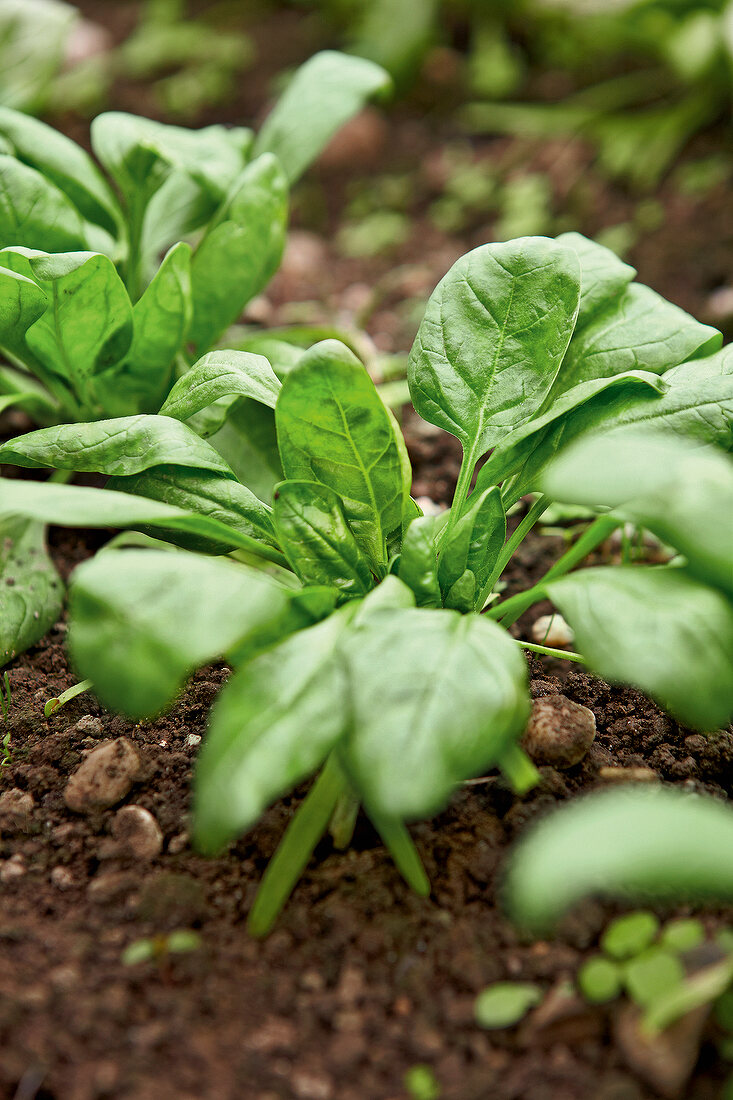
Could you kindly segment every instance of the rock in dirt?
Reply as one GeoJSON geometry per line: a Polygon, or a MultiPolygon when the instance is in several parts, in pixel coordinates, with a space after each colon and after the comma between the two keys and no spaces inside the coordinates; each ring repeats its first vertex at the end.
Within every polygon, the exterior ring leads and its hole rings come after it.
{"type": "Polygon", "coordinates": [[[531,628],[532,639],[536,643],[554,648],[565,647],[573,644],[575,636],[573,630],[560,614],[554,614],[541,616],[534,622],[531,628]]]}
{"type": "Polygon", "coordinates": [[[104,729],[103,724],[100,718],[88,714],[83,716],[75,723],[65,731],[66,738],[75,738],[82,739],[88,737],[99,738],[103,735],[104,729]]]}
{"type": "Polygon", "coordinates": [[[579,763],[585,756],[594,740],[596,731],[595,717],[592,711],[560,694],[551,694],[533,700],[531,716],[522,740],[522,746],[535,763],[562,768],[569,768],[579,763]]]}
{"type": "Polygon", "coordinates": [[[111,807],[126,796],[141,768],[140,758],[129,741],[122,737],[93,749],[68,781],[64,793],[64,799],[68,808],[77,813],[90,813],[111,807]]]}
{"type": "Polygon", "coordinates": [[[25,876],[27,870],[23,856],[20,854],[16,854],[9,859],[4,861],[0,861],[0,882],[4,884],[8,884],[25,876]]]}
{"type": "Polygon", "coordinates": [[[142,806],[132,804],[123,807],[115,813],[112,825],[112,834],[122,851],[141,860],[151,860],[161,853],[163,839],[163,835],[154,816],[142,806]]]}
{"type": "Polygon", "coordinates": [[[76,884],[72,873],[66,866],[58,865],[51,870],[50,877],[52,884],[57,888],[61,890],[65,890],[73,888],[76,884]]]}
{"type": "Polygon", "coordinates": [[[26,832],[29,827],[34,806],[34,800],[32,795],[17,788],[13,788],[0,794],[0,832],[26,832]]]}
{"type": "Polygon", "coordinates": [[[625,1060],[631,1069],[659,1095],[667,1100],[680,1100],[685,1094],[685,1087],[698,1060],[703,1032],[710,1010],[710,1005],[703,1005],[657,1035],[650,1036],[644,1032],[641,1026],[641,1012],[635,1005],[627,1004],[620,1008],[614,1023],[615,1038],[625,1060]]]}

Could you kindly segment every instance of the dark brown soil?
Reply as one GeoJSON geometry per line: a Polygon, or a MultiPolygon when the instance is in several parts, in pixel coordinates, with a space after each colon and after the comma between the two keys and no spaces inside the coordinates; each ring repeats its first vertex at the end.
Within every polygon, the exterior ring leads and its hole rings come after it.
{"type": "MultiPolygon", "coordinates": [[[[13,711],[0,733],[11,732],[11,759],[0,771],[0,794],[17,788],[34,799],[29,814],[0,820],[0,1098],[34,1100],[393,1100],[406,1097],[403,1074],[417,1063],[431,1066],[447,1100],[648,1100],[656,1095],[627,1068],[612,1038],[612,1013],[590,1008],[551,1030],[482,1032],[472,1020],[475,995],[497,979],[537,980],[547,992],[573,976],[614,910],[591,902],[570,918],[555,942],[524,941],[503,915],[498,902],[501,864],[525,825],[564,799],[601,785],[601,767],[649,767],[664,781],[727,796],[733,783],[733,734],[690,735],[636,691],[616,688],[555,662],[529,662],[534,696],[560,691],[594,711],[599,733],[587,760],[566,772],[543,767],[541,788],[518,800],[496,775],[462,789],[441,816],[412,830],[433,885],[427,902],[410,895],[367,822],[359,821],[352,849],[341,854],[324,840],[273,934],[263,945],[248,938],[244,923],[262,872],[303,792],[275,804],[256,829],[219,860],[205,860],[190,850],[187,833],[192,768],[208,710],[227,669],[203,669],[167,717],[136,726],[103,712],[90,694],[79,697],[47,722],[42,704],[76,681],[63,654],[64,623],[10,668],[13,711]],[[92,816],[70,813],[62,796],[69,777],[98,742],[125,735],[140,754],[144,765],[125,802],[151,811],[164,835],[163,853],[148,862],[125,857],[110,834],[116,807],[92,816]],[[202,946],[191,953],[126,967],[121,954],[134,941],[182,929],[198,930],[202,946]],[[82,721],[88,715],[101,718],[101,732],[82,721]]],[[[494,237],[494,215],[475,211],[459,234],[440,232],[429,218],[430,205],[443,188],[442,143],[457,137],[438,84],[426,85],[419,108],[400,106],[387,121],[372,111],[334,145],[296,198],[295,235],[282,270],[250,317],[269,325],[301,318],[350,326],[363,321],[378,351],[407,350],[416,324],[415,307],[463,250],[494,237]],[[357,174],[368,191],[386,173],[410,175],[409,234],[404,242],[371,259],[345,257],[336,238],[357,174]]],[[[725,183],[699,195],[683,195],[670,178],[660,194],[664,220],[657,230],[640,236],[631,254],[644,282],[709,320],[711,293],[729,282],[733,219],[725,183]]],[[[634,218],[638,199],[596,174],[589,149],[572,142],[526,143],[485,139],[469,146],[476,162],[504,174],[544,171],[552,181],[554,213],[572,211],[573,226],[591,234],[634,218]]],[[[267,107],[270,75],[307,57],[319,43],[293,12],[284,23],[266,20],[255,28],[261,58],[241,84],[238,101],[200,121],[256,121],[267,107]]],[[[406,425],[415,472],[414,494],[448,502],[460,458],[455,442],[407,418],[406,425]]],[[[538,578],[563,546],[560,540],[531,538],[508,572],[510,591],[538,578]]],[[[98,545],[100,537],[52,532],[53,553],[64,575],[98,545]]],[[[724,1070],[706,1044],[686,1100],[718,1097],[724,1070]]],[[[121,37],[130,27],[135,7],[88,0],[80,5],[121,37]]],[[[142,113],[155,113],[143,87],[119,84],[113,106],[142,113]]],[[[690,159],[720,150],[721,134],[700,137],[690,159]]],[[[6,414],[0,426],[10,435],[27,427],[6,414]]],[[[64,127],[83,140],[86,125],[66,118],[64,127]]],[[[710,931],[731,914],[705,911],[710,931]]]]}

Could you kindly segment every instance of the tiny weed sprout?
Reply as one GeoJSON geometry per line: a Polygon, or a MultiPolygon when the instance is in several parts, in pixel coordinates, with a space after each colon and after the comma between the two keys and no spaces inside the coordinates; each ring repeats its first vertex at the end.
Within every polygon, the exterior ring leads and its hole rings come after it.
{"type": "Polygon", "coordinates": [[[200,935],[192,930],[180,930],[134,941],[124,950],[121,962],[126,966],[132,966],[147,962],[154,961],[160,964],[165,962],[170,955],[191,953],[199,949],[202,943],[200,935]]]}
{"type": "Polygon", "coordinates": [[[92,681],[87,679],[78,683],[67,689],[58,696],[47,700],[44,706],[44,717],[49,718],[60,709],[75,698],[88,691],[92,688],[92,681]]]}
{"type": "MultiPolygon", "coordinates": [[[[408,383],[417,413],[460,439],[464,456],[452,506],[439,516],[423,515],[410,495],[412,476],[403,436],[364,367],[346,346],[330,339],[298,354],[280,378],[263,356],[217,352],[178,378],[159,413],[42,429],[0,446],[0,460],[24,466],[110,475],[106,489],[6,480],[0,483],[0,513],[21,522],[137,529],[147,536],[146,547],[105,549],[75,572],[71,592],[69,644],[72,660],[104,704],[139,720],[156,714],[172,702],[195,667],[223,657],[234,671],[213,706],[195,775],[193,838],[202,852],[217,852],[253,826],[270,802],[317,773],[266,873],[248,922],[254,935],[266,934],[328,827],[346,845],[360,803],[407,881],[423,896],[430,887],[405,824],[440,810],[460,783],[499,767],[519,791],[532,784],[537,774],[519,747],[530,709],[523,647],[507,631],[521,613],[549,596],[573,632],[578,659],[606,678],[637,685],[692,728],[714,729],[733,713],[733,619],[728,522],[733,476],[729,460],[733,357],[720,335],[634,281],[634,271],[605,249],[573,233],[555,239],[532,237],[480,247],[458,261],[434,291],[408,360],[408,383]],[[514,552],[553,501],[590,508],[595,518],[534,588],[502,599],[502,575],[514,552]],[[203,436],[211,415],[224,427],[237,415],[232,393],[274,410],[273,492],[248,480],[247,463],[230,461],[203,436]],[[669,565],[599,566],[570,573],[616,529],[630,522],[649,528],[677,553],[669,565]],[[539,493],[507,536],[507,513],[531,493],[539,493]]],[[[560,909],[585,880],[564,870],[555,869],[536,900],[534,878],[515,874],[514,891],[521,910],[560,909]]]]}

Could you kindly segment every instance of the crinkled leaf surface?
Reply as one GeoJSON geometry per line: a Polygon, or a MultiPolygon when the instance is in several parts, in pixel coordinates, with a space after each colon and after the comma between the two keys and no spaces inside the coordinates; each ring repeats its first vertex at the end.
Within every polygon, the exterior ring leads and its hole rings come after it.
{"type": "Polygon", "coordinates": [[[409,819],[429,815],[445,805],[457,783],[496,765],[498,757],[524,729],[529,709],[526,663],[514,640],[500,627],[479,615],[419,609],[383,609],[364,617],[349,630],[340,647],[348,673],[350,704],[348,735],[338,751],[354,786],[368,808],[392,817],[409,819]]]}
{"type": "Polygon", "coordinates": [[[674,903],[709,900],[726,902],[733,898],[733,813],[725,802],[665,788],[656,789],[629,784],[625,789],[598,793],[570,802],[547,817],[523,839],[512,857],[505,880],[504,898],[514,920],[536,933],[546,933],[571,906],[590,895],[610,896],[628,903],[668,900],[674,903]]]}
{"type": "Polygon", "coordinates": [[[344,515],[343,505],[337,493],[323,485],[307,481],[285,481],[278,485],[274,493],[273,518],[279,544],[293,569],[305,584],[318,585],[332,585],[351,596],[364,596],[374,583],[368,560],[358,545],[344,515]]]}
{"type": "Polygon", "coordinates": [[[580,263],[574,250],[543,237],[528,237],[501,244],[486,245],[469,252],[453,266],[432,294],[408,361],[408,377],[413,404],[423,418],[458,437],[466,452],[476,460],[499,442],[507,432],[527,420],[543,403],[556,377],[573,332],[580,299],[580,263]]]}
{"type": "Polygon", "coordinates": [[[0,461],[30,468],[48,467],[123,476],[134,474],[158,465],[174,465],[194,469],[211,470],[225,477],[234,478],[232,472],[217,451],[184,424],[169,417],[150,415],[139,415],[81,424],[60,425],[42,429],[17,437],[0,447],[0,461]]]}
{"type": "Polygon", "coordinates": [[[650,695],[682,722],[697,729],[714,730],[729,720],[733,712],[733,605],[723,594],[704,585],[677,567],[641,567],[587,568],[547,584],[547,593],[574,631],[576,647],[594,672],[611,682],[631,684],[650,695]]]}
{"type": "Polygon", "coordinates": [[[44,523],[6,514],[0,521],[0,666],[22,652],[41,638],[59,618],[63,601],[63,585],[46,549],[44,523]]]}
{"type": "Polygon", "coordinates": [[[333,51],[324,51],[315,55],[299,68],[291,82],[261,127],[255,142],[255,154],[274,153],[282,165],[291,184],[298,179],[339,128],[346,122],[374,95],[390,88],[390,78],[384,70],[372,62],[362,58],[333,51]]]}
{"type": "Polygon", "coordinates": [[[105,705],[138,720],[151,717],[173,700],[196,667],[223,656],[275,618],[281,616],[292,594],[264,572],[236,563],[190,554],[148,550],[107,551],[76,569],[70,590],[72,614],[69,641],[72,660],[82,676],[92,678],[96,694],[105,705]]]}
{"type": "Polygon", "coordinates": [[[277,438],[286,479],[316,481],[334,490],[343,499],[345,515],[358,542],[376,564],[386,567],[386,537],[401,525],[409,490],[404,442],[394,420],[383,404],[366,370],[346,347],[335,341],[326,341],[311,348],[285,378],[276,407],[277,438]]]}
{"type": "Polygon", "coordinates": [[[176,382],[160,410],[161,414],[185,421],[223,397],[238,396],[247,397],[274,409],[281,385],[265,356],[244,352],[227,350],[211,352],[202,358],[176,382]]]}
{"type": "Polygon", "coordinates": [[[581,270],[581,296],[577,327],[581,327],[596,313],[599,308],[618,298],[636,275],[635,269],[622,261],[611,250],[576,232],[566,232],[555,238],[558,244],[572,248],[578,256],[581,270]]]}

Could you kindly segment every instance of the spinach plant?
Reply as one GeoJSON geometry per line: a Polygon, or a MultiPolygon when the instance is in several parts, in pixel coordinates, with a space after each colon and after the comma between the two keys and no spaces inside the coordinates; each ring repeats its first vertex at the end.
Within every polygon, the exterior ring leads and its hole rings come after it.
{"type": "Polygon", "coordinates": [[[0,406],[21,405],[42,424],[158,410],[176,375],[211,348],[278,268],[285,240],[289,189],[333,134],[367,99],[389,84],[384,70],[365,60],[326,51],[313,57],[299,70],[257,135],[247,128],[212,126],[193,131],[117,112],[101,114],[92,122],[91,142],[99,166],[81,147],[43,123],[6,107],[0,113],[0,351],[9,364],[0,368],[0,406]]]}
{"type": "MultiPolygon", "coordinates": [[[[731,713],[733,610],[721,580],[717,544],[691,529],[686,508],[659,506],[668,542],[678,541],[687,566],[611,568],[564,576],[633,513],[619,485],[608,503],[603,482],[589,489],[590,503],[606,509],[534,589],[497,602],[495,587],[508,561],[557,491],[561,500],[580,493],[560,480],[565,445],[587,431],[653,424],[674,453],[673,482],[687,469],[686,435],[702,468],[728,461],[701,443],[730,446],[733,363],[718,334],[633,281],[634,272],[604,249],[572,233],[560,239],[528,238],[480,248],[458,261],[434,292],[410,356],[409,384],[417,412],[462,440],[464,459],[452,506],[443,516],[423,516],[410,496],[411,472],[402,434],[362,365],[341,343],[327,340],[304,353],[280,382],[252,355],[235,373],[211,356],[209,373],[183,375],[160,414],[42,429],[0,446],[0,460],[28,467],[92,471],[112,476],[106,489],[0,481],[0,513],[48,523],[142,529],[146,546],[106,549],[77,570],[71,591],[71,658],[106,705],[138,719],[154,715],[176,696],[192,668],[224,656],[234,671],[216,702],[197,768],[194,837],[201,850],[214,851],[251,827],[271,801],[322,768],[269,868],[249,922],[256,934],[267,931],[329,822],[339,844],[347,844],[357,808],[362,803],[408,881],[422,894],[430,888],[403,822],[437,811],[461,780],[499,766],[520,791],[537,775],[516,744],[530,709],[521,648],[506,629],[523,609],[549,592],[570,620],[590,665],[603,674],[631,679],[691,724],[706,728],[731,713]],[[283,479],[267,504],[240,482],[222,456],[190,426],[235,384],[274,409],[283,479]],[[612,663],[635,631],[653,635],[654,659],[612,663]],[[506,510],[537,488],[543,492],[507,539],[506,510]],[[600,571],[592,607],[571,592],[600,571]],[[691,683],[688,696],[675,681],[691,683]]],[[[28,626],[19,605],[4,617],[12,649],[28,626]]],[[[656,481],[632,515],[654,529],[656,481]]],[[[622,448],[656,446],[658,441],[623,437],[622,448]]]]}

